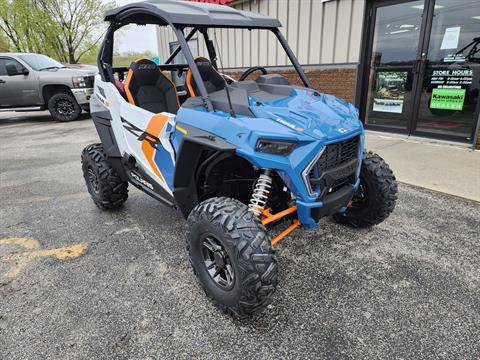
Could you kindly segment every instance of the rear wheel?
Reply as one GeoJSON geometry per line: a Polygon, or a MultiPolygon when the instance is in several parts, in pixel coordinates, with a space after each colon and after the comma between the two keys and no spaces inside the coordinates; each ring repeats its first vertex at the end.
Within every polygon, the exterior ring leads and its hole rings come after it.
{"type": "Polygon", "coordinates": [[[74,97],[70,94],[66,93],[57,93],[50,98],[48,102],[48,108],[53,118],[58,121],[65,122],[70,121],[77,120],[81,113],[81,108],[74,97]]]}
{"type": "Polygon", "coordinates": [[[118,175],[108,162],[101,144],[93,144],[88,146],[83,150],[81,158],[83,174],[89,192],[96,206],[103,210],[119,208],[128,199],[128,182],[122,181],[118,175]]]}
{"type": "Polygon", "coordinates": [[[379,224],[387,218],[395,208],[397,197],[397,185],[395,177],[392,171],[386,162],[378,155],[371,152],[368,152],[362,164],[360,176],[360,185],[345,213],[336,214],[332,217],[338,222],[351,227],[364,228],[379,224]]]}
{"type": "Polygon", "coordinates": [[[269,302],[276,288],[278,268],[276,258],[270,246],[270,242],[265,229],[244,204],[235,199],[221,197],[208,199],[195,207],[189,215],[188,220],[187,248],[194,271],[199,281],[206,293],[216,304],[223,311],[237,318],[245,318],[262,310],[269,302]]]}

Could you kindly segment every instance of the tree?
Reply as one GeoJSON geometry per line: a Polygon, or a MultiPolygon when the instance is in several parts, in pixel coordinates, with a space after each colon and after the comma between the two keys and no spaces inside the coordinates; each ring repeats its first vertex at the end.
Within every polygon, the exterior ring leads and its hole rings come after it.
{"type": "Polygon", "coordinates": [[[0,0],[0,28],[8,38],[13,48],[20,52],[40,52],[54,57],[63,62],[78,63],[85,54],[89,54],[95,47],[103,34],[103,14],[114,4],[105,3],[100,0],[0,0]]]}
{"type": "Polygon", "coordinates": [[[0,52],[7,52],[9,51],[9,47],[8,40],[0,31],[0,52]]]}
{"type": "MultiPolygon", "coordinates": [[[[33,6],[33,1],[29,0],[16,0],[12,1],[6,0],[0,0],[0,28],[4,33],[10,42],[12,49],[21,52],[39,52],[42,48],[41,44],[46,44],[42,41],[41,30],[36,23],[45,20],[43,15],[38,8],[33,6]],[[36,32],[31,30],[36,28],[36,32]]],[[[49,49],[43,49],[45,52],[49,49]]]]}

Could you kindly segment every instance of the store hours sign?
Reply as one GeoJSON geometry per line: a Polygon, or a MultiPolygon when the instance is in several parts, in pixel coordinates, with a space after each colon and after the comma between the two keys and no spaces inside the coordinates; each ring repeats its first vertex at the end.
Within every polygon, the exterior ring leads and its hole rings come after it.
{"type": "Polygon", "coordinates": [[[454,86],[459,87],[463,85],[468,85],[472,84],[473,74],[473,69],[446,69],[444,70],[433,70],[431,81],[431,85],[438,88],[454,86]]]}

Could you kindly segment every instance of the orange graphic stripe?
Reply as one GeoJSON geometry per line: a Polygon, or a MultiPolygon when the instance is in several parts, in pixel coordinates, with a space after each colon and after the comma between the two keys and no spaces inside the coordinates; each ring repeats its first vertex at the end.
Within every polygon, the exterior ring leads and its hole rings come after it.
{"type": "MultiPolygon", "coordinates": [[[[151,119],[147,126],[145,131],[150,134],[158,138],[161,132],[166,124],[168,120],[168,116],[163,115],[159,114],[155,114],[151,119]]],[[[165,183],[166,182],[163,176],[154,161],[154,155],[155,149],[145,138],[142,142],[142,151],[147,159],[151,167],[157,176],[165,183]]],[[[158,145],[161,146],[161,144],[158,145]]]]}
{"type": "Polygon", "coordinates": [[[133,105],[135,105],[135,102],[132,94],[130,90],[130,85],[133,75],[133,71],[130,69],[129,68],[125,82],[124,86],[125,92],[126,95],[129,103],[133,105]]]}

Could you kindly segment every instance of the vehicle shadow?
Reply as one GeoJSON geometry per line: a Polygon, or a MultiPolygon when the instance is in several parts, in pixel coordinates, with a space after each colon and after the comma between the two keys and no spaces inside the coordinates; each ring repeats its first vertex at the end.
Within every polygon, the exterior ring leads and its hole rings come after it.
{"type": "MultiPolygon", "coordinates": [[[[6,125],[26,123],[61,123],[58,121],[54,120],[48,111],[36,111],[34,112],[0,112],[0,126],[6,125]]],[[[82,112],[80,116],[76,121],[88,120],[91,118],[89,113],[82,112]]]]}

